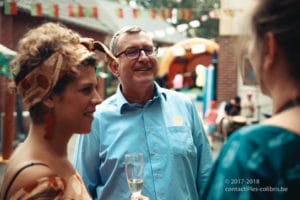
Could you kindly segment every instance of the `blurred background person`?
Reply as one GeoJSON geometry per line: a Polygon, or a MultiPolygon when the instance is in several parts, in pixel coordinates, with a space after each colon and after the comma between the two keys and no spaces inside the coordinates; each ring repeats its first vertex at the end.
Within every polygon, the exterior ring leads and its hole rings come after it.
{"type": "Polygon", "coordinates": [[[232,99],[230,99],[230,101],[226,103],[224,110],[225,108],[225,114],[228,116],[236,116],[241,114],[241,100],[240,96],[236,96],[232,99]]]}
{"type": "Polygon", "coordinates": [[[232,132],[246,124],[246,119],[241,114],[241,100],[240,96],[235,96],[234,98],[230,99],[230,101],[226,103],[225,107],[224,108],[224,114],[223,118],[221,118],[219,125],[221,132],[222,135],[224,139],[224,141],[226,141],[228,137],[232,134],[232,132]]]}
{"type": "Polygon", "coordinates": [[[246,94],[246,100],[245,98],[242,102],[242,115],[246,117],[247,118],[253,118],[254,116],[255,107],[253,101],[252,96],[253,98],[252,92],[248,91],[246,94]]]}
{"type": "Polygon", "coordinates": [[[183,88],[183,84],[184,78],[182,74],[181,73],[177,73],[179,74],[176,74],[173,80],[173,88],[177,91],[181,91],[183,88]]]}
{"type": "Polygon", "coordinates": [[[206,111],[205,116],[205,122],[207,125],[207,129],[208,139],[212,149],[214,149],[214,145],[215,135],[216,134],[218,125],[217,124],[218,113],[217,106],[217,102],[214,100],[213,99],[210,103],[210,108],[206,111]]]}

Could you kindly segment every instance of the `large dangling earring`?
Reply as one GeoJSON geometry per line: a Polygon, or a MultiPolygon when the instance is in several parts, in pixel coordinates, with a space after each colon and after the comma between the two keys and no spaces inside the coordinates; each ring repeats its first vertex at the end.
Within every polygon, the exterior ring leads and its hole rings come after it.
{"type": "Polygon", "coordinates": [[[44,117],[45,126],[45,130],[44,139],[49,140],[51,140],[53,136],[54,126],[55,119],[54,115],[55,114],[51,111],[47,113],[44,117]]]}

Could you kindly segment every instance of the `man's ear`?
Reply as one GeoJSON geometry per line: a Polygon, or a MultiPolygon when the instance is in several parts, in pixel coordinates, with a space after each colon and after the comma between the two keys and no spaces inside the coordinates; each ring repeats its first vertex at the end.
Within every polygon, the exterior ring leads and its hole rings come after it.
{"type": "Polygon", "coordinates": [[[276,55],[278,52],[278,48],[276,39],[273,33],[272,32],[268,32],[266,35],[266,44],[264,64],[265,69],[270,69],[273,65],[275,61],[276,57],[276,55]]]}
{"type": "Polygon", "coordinates": [[[119,77],[119,69],[118,71],[119,63],[116,61],[118,60],[108,59],[108,61],[109,67],[112,73],[117,77],[119,77]]]}

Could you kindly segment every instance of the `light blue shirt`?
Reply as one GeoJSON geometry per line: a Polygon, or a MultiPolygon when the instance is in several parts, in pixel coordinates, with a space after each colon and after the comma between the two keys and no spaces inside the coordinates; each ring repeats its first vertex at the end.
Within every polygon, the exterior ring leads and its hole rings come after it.
{"type": "Polygon", "coordinates": [[[155,96],[144,105],[134,104],[129,104],[122,94],[119,86],[116,94],[110,97],[97,107],[91,133],[86,135],[79,135],[75,149],[74,165],[82,177],[90,193],[94,199],[109,200],[125,200],[130,198],[130,192],[127,184],[125,172],[124,155],[129,152],[141,152],[144,154],[145,166],[143,194],[153,200],[197,200],[205,185],[213,162],[211,151],[206,135],[194,104],[188,97],[180,93],[162,88],[155,84],[155,96]]]}

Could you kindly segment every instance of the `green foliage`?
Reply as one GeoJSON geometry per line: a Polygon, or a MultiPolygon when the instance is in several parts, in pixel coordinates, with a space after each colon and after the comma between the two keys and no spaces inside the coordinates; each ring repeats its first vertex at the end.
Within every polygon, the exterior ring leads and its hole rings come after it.
{"type": "MultiPolygon", "coordinates": [[[[200,37],[211,39],[217,39],[219,35],[219,20],[215,19],[210,19],[205,22],[203,22],[199,28],[194,29],[194,34],[195,36],[200,37]]],[[[188,35],[192,37],[193,35],[188,35]]]]}

